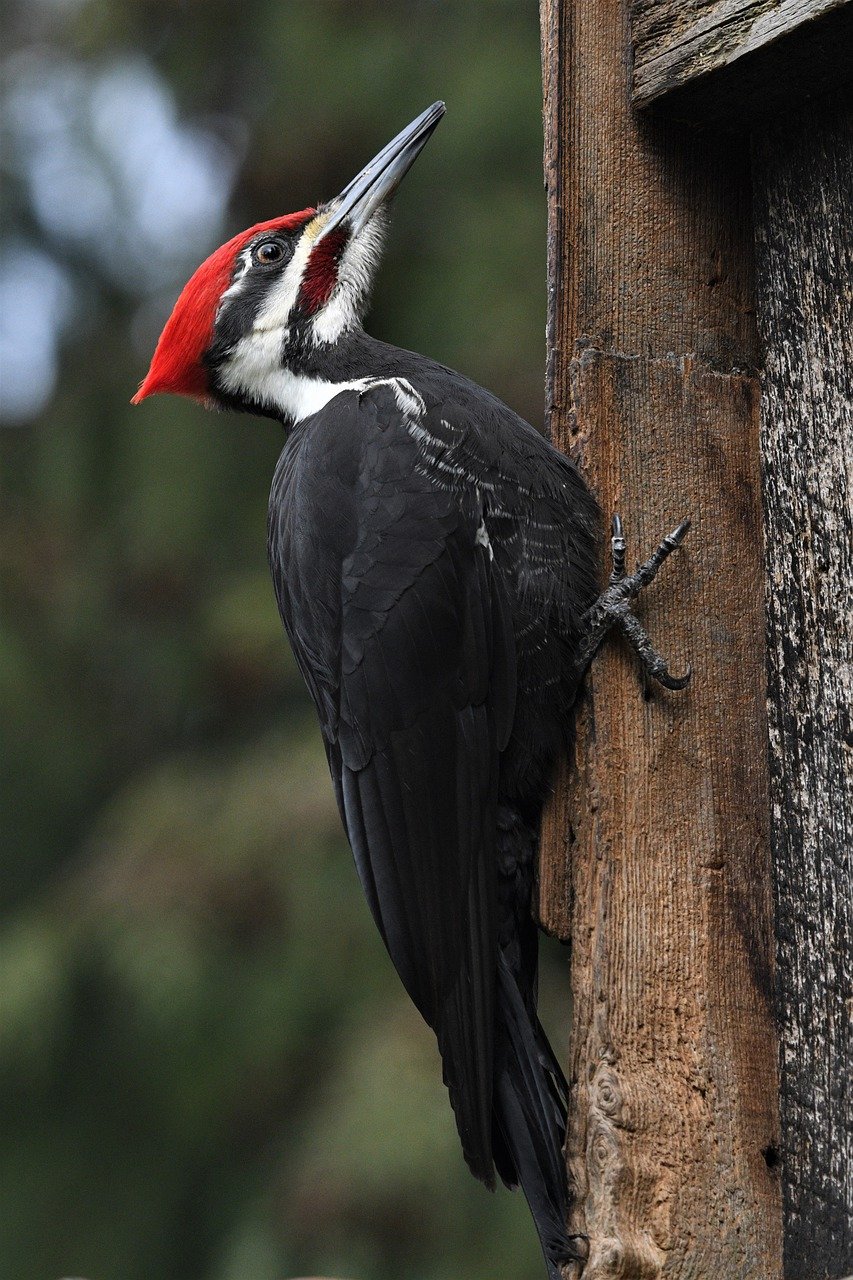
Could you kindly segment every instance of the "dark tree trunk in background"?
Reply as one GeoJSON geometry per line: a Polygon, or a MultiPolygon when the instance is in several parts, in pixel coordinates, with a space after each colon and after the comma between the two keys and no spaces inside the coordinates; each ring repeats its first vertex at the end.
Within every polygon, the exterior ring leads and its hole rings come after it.
{"type": "Polygon", "coordinates": [[[633,559],[644,556],[688,512],[696,521],[682,552],[672,558],[641,607],[652,634],[678,671],[692,661],[695,680],[686,694],[643,693],[634,662],[613,642],[593,664],[571,782],[561,784],[543,836],[541,914],[546,927],[572,941],[571,1107],[567,1151],[574,1205],[573,1228],[590,1236],[585,1280],[672,1277],[772,1280],[781,1273],[776,1044],[772,1018],[773,948],[768,832],[763,593],[758,436],[757,340],[753,310],[751,195],[747,160],[714,134],[663,121],[641,121],[632,109],[627,8],[611,0],[545,0],[542,7],[550,264],[549,417],[553,439],[578,458],[606,513],[622,513],[633,559]]]}
{"type": "Polygon", "coordinates": [[[785,1212],[785,1273],[789,1280],[844,1276],[853,1271],[853,867],[853,549],[851,545],[851,500],[853,496],[853,112],[833,101],[758,132],[753,144],[759,326],[766,350],[762,410],[769,675],[771,834],[776,880],[777,976],[782,1044],[780,1101],[785,1212]]]}

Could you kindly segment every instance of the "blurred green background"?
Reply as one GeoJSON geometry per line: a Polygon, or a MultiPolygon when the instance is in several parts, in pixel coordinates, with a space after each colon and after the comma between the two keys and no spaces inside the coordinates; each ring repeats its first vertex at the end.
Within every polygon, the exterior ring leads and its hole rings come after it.
{"type": "Polygon", "coordinates": [[[205,254],[244,225],[332,196],[380,146],[435,97],[446,98],[449,114],[401,190],[369,325],[379,337],[432,354],[486,383],[538,426],[542,419],[545,283],[538,29],[534,3],[229,0],[20,0],[7,7],[3,79],[0,446],[0,696],[3,920],[0,935],[0,1276],[5,1280],[275,1280],[310,1274],[373,1280],[532,1280],[543,1272],[521,1197],[486,1193],[464,1169],[432,1037],[407,1002],[373,928],[341,833],[314,719],[279,625],[265,563],[265,502],[282,435],[272,422],[214,414],[170,397],[129,407],[177,290],[205,254]]]}

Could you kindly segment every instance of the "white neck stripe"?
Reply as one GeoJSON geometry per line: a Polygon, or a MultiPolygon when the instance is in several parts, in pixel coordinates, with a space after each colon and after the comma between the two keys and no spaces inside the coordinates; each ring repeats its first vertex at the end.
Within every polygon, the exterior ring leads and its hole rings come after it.
{"type": "Polygon", "coordinates": [[[423,399],[406,379],[394,377],[367,377],[337,382],[294,372],[279,363],[282,340],[282,330],[267,329],[246,335],[237,345],[218,371],[224,390],[241,398],[248,398],[280,413],[282,417],[298,422],[318,412],[336,396],[347,390],[365,391],[377,386],[386,385],[392,389],[400,411],[408,417],[419,417],[426,411],[423,399]]]}

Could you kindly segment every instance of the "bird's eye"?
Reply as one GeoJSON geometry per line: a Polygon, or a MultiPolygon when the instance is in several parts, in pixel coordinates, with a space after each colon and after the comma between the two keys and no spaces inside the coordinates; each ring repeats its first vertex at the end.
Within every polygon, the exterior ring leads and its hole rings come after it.
{"type": "Polygon", "coordinates": [[[253,258],[256,263],[264,266],[273,264],[281,260],[284,254],[284,249],[280,242],[272,240],[262,242],[253,249],[253,258]]]}

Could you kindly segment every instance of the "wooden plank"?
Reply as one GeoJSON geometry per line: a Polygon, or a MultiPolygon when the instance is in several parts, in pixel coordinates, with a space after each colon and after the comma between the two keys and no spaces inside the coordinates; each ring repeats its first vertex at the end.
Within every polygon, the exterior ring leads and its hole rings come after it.
{"type": "Polygon", "coordinates": [[[756,112],[775,111],[782,100],[790,108],[793,99],[851,82],[853,58],[853,4],[847,0],[631,0],[631,37],[633,49],[633,101],[639,108],[665,100],[668,109],[729,118],[749,127],[756,112]]]}
{"type": "Polygon", "coordinates": [[[622,509],[633,538],[649,547],[673,507],[701,513],[684,554],[650,593],[643,611],[681,670],[689,653],[696,681],[688,696],[659,695],[645,701],[633,660],[614,644],[600,657],[590,679],[590,709],[570,796],[574,837],[572,862],[574,1035],[572,1042],[572,1170],[598,1237],[593,1276],[610,1274],[606,1260],[618,1240],[622,1276],[772,1276],[778,1233],[777,1177],[764,1160],[776,1143],[774,1038],[771,1031],[772,951],[768,878],[756,893],[755,873],[766,853],[760,539],[754,378],[717,373],[689,357],[636,357],[588,350],[574,365],[576,419],[590,434],[584,458],[596,490],[622,509]],[[649,449],[635,447],[636,425],[654,410],[654,450],[679,445],[674,463],[655,458],[656,497],[648,496],[649,449]]]}
{"type": "Polygon", "coordinates": [[[781,1036],[781,1107],[786,1275],[795,1280],[821,1280],[853,1271],[853,723],[853,111],[838,101],[762,131],[753,142],[759,319],[767,351],[761,433],[764,468],[773,852],[776,877],[777,955],[781,1036]]]}
{"type": "Polygon", "coordinates": [[[621,510],[635,559],[690,511],[696,520],[685,550],[672,559],[641,608],[651,631],[678,670],[690,658],[697,674],[687,695],[643,694],[632,660],[614,643],[595,663],[581,723],[571,787],[562,778],[543,831],[540,910],[545,925],[573,944],[570,1126],[567,1140],[574,1228],[590,1236],[590,1257],[583,1280],[701,1277],[777,1280],[782,1270],[772,979],[757,419],[749,174],[747,165],[715,136],[662,119],[637,120],[631,109],[626,50],[629,9],[610,0],[542,0],[549,231],[549,415],[553,437],[580,460],[606,512],[621,510]]]}

